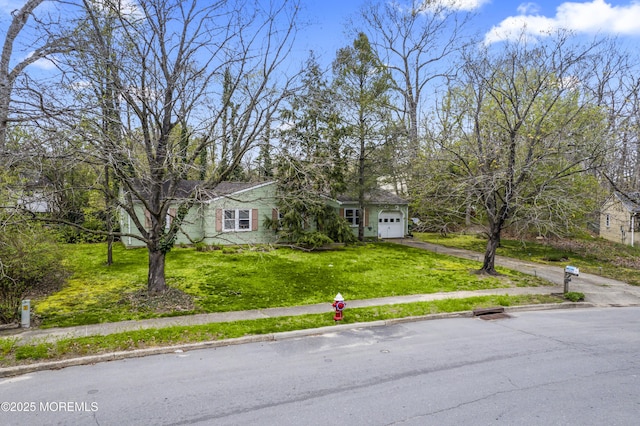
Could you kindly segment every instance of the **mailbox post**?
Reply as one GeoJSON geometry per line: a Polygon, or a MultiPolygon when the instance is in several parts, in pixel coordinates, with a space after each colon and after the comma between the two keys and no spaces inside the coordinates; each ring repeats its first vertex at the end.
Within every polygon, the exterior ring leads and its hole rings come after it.
{"type": "Polygon", "coordinates": [[[574,276],[579,276],[579,268],[572,266],[567,266],[565,267],[564,280],[564,294],[568,293],[569,291],[569,282],[571,281],[571,277],[574,276]]]}

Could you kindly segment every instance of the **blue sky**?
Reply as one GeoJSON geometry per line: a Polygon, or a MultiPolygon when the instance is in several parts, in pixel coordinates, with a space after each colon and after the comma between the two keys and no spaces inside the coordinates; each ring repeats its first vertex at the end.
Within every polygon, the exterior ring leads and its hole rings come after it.
{"type": "MultiPolygon", "coordinates": [[[[486,43],[494,43],[520,34],[524,26],[531,35],[538,35],[546,31],[559,28],[567,28],[584,35],[617,35],[640,39],[640,0],[576,0],[572,1],[550,0],[529,1],[507,0],[440,0],[456,4],[466,10],[476,14],[473,23],[474,28],[483,35],[486,43]]],[[[351,43],[343,33],[345,20],[357,11],[363,0],[303,0],[307,13],[316,24],[305,30],[299,36],[299,50],[313,50],[324,60],[330,60],[334,57],[336,50],[351,43]]],[[[398,0],[403,4],[407,0],[398,0]]]]}
{"type": "MultiPolygon", "coordinates": [[[[579,34],[590,35],[618,35],[629,37],[633,42],[640,41],[640,0],[575,0],[571,1],[553,0],[523,1],[515,0],[437,0],[452,4],[476,14],[473,23],[473,29],[483,35],[486,43],[495,43],[501,40],[518,35],[524,25],[534,36],[551,29],[562,27],[570,29],[579,34]]],[[[356,12],[364,0],[301,0],[304,7],[304,14],[313,24],[299,33],[294,54],[301,61],[305,60],[310,49],[314,50],[322,62],[328,63],[334,59],[337,49],[351,44],[351,40],[344,35],[345,21],[356,12]]],[[[0,35],[9,19],[9,13],[24,4],[25,0],[0,0],[0,35]]],[[[52,7],[52,3],[46,2],[38,10],[52,7]]],[[[44,68],[52,66],[50,62],[42,61],[40,65],[44,68]]],[[[391,0],[405,4],[410,0],[391,0]]]]}

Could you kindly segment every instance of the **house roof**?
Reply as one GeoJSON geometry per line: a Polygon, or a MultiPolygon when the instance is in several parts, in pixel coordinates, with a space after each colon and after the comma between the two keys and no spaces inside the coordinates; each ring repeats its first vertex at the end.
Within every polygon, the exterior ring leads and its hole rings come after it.
{"type": "Polygon", "coordinates": [[[274,183],[274,181],[258,182],[236,182],[224,181],[226,182],[221,182],[214,188],[203,192],[205,198],[212,200],[221,197],[233,194],[237,194],[248,190],[256,188],[274,183]]]}
{"type": "MultiPolygon", "coordinates": [[[[365,202],[368,204],[408,204],[408,201],[390,192],[380,189],[375,189],[365,193],[365,202]]],[[[354,195],[349,193],[350,194],[340,194],[334,198],[341,204],[346,203],[358,203],[358,197],[354,195]]]]}
{"type": "MultiPolygon", "coordinates": [[[[249,189],[255,188],[273,182],[233,182],[226,181],[218,183],[213,189],[207,189],[201,188],[200,194],[197,195],[199,199],[211,200],[223,196],[239,193],[249,189]]],[[[177,183],[174,199],[184,199],[194,195],[194,191],[198,191],[198,188],[203,186],[204,181],[198,180],[182,180],[177,183]]],[[[133,186],[141,192],[142,197],[148,197],[148,193],[147,188],[140,184],[140,181],[136,181],[133,186]]],[[[168,181],[163,184],[163,196],[166,196],[169,190],[170,182],[168,181]]]]}
{"type": "Polygon", "coordinates": [[[623,193],[619,192],[615,192],[614,194],[616,197],[623,205],[627,210],[633,213],[640,213],[640,192],[623,193]]]}

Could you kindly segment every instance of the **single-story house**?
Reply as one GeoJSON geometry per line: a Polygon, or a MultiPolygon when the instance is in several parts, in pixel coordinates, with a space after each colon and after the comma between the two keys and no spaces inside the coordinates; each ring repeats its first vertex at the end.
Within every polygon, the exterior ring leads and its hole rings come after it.
{"type": "MultiPolygon", "coordinates": [[[[203,190],[199,195],[196,202],[185,217],[176,239],[176,244],[191,244],[197,242],[203,242],[208,245],[265,244],[279,242],[279,236],[275,231],[263,225],[264,218],[278,219],[277,198],[277,181],[266,182],[222,182],[212,190],[203,190]]],[[[355,235],[357,236],[359,221],[363,219],[365,227],[365,238],[401,238],[408,234],[408,201],[381,189],[367,194],[364,212],[360,212],[357,201],[352,197],[342,196],[327,199],[327,203],[336,209],[351,225],[355,235]]],[[[183,181],[178,191],[175,208],[169,208],[168,222],[175,216],[181,194],[190,194],[199,181],[183,181]]],[[[120,229],[124,234],[140,234],[127,212],[120,211],[120,229]]],[[[139,220],[149,226],[151,221],[143,205],[140,201],[134,207],[139,220]]],[[[122,241],[126,247],[139,247],[144,245],[140,240],[127,235],[122,241]]]]}
{"type": "Polygon", "coordinates": [[[601,210],[600,219],[599,233],[602,238],[612,241],[633,246],[640,243],[640,192],[624,194],[619,192],[614,192],[605,202],[601,210]]]}

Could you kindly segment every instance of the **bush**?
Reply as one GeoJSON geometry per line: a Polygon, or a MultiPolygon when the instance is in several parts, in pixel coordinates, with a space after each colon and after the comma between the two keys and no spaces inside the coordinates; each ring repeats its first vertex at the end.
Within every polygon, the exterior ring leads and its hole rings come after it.
{"type": "Polygon", "coordinates": [[[302,247],[310,249],[316,249],[334,242],[329,236],[320,232],[310,232],[305,234],[299,238],[296,244],[302,247]]]}
{"type": "Polygon", "coordinates": [[[21,302],[26,296],[35,297],[48,294],[59,289],[63,283],[67,275],[61,261],[60,252],[49,232],[40,226],[29,227],[25,226],[7,226],[0,235],[0,323],[11,323],[18,320],[21,302]]]}
{"type": "Polygon", "coordinates": [[[585,297],[583,293],[577,292],[568,292],[564,294],[564,298],[572,302],[577,302],[584,301],[585,297]]]}

